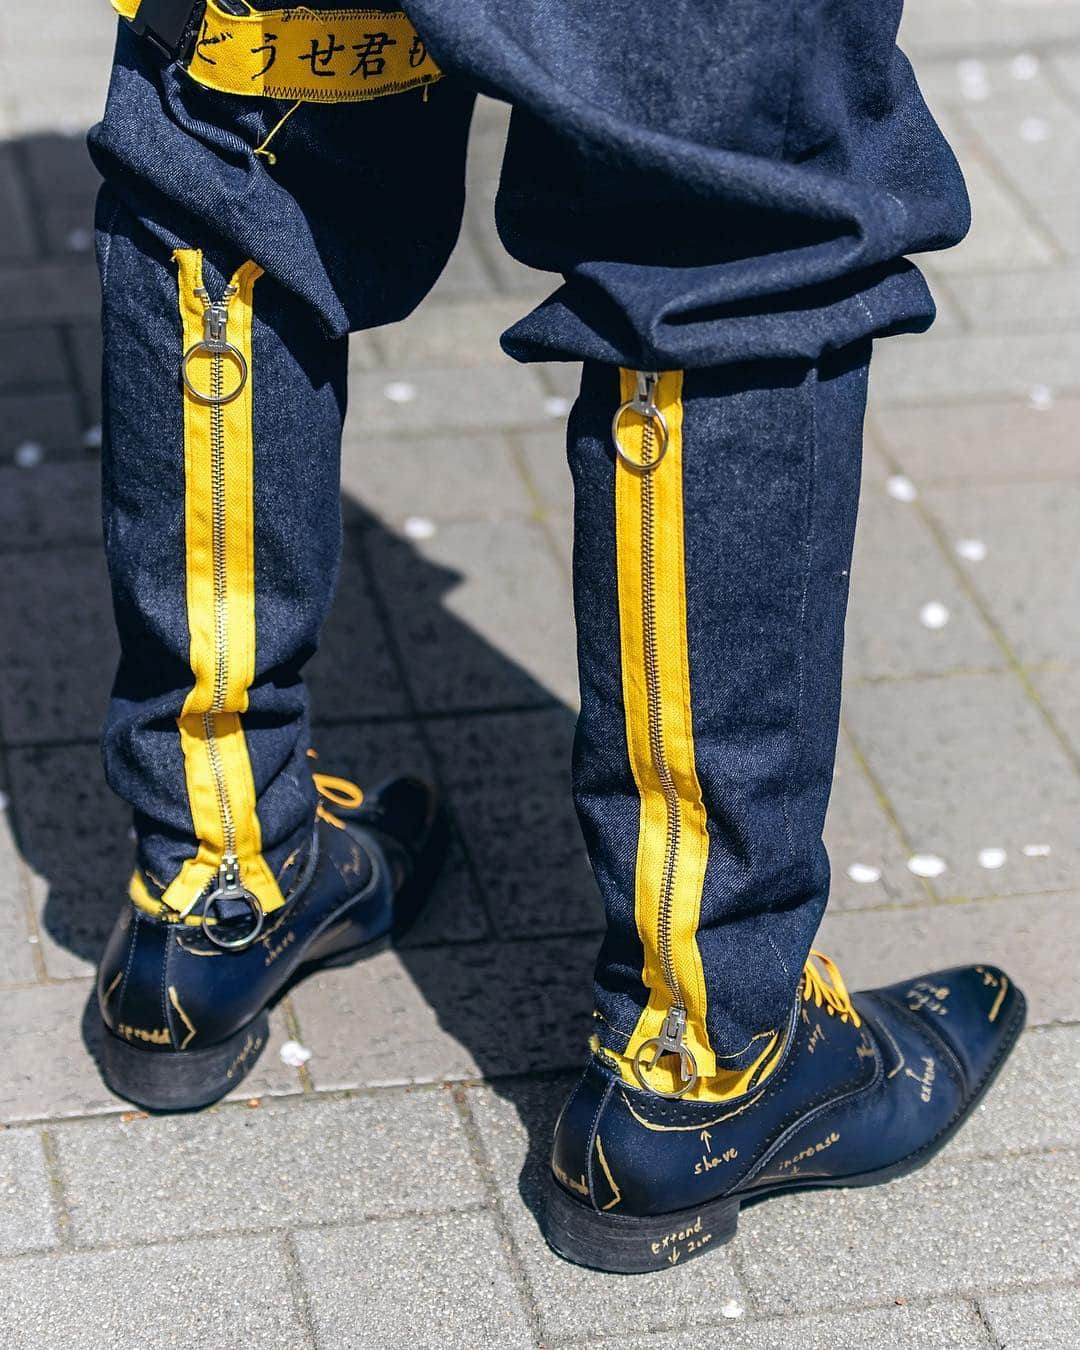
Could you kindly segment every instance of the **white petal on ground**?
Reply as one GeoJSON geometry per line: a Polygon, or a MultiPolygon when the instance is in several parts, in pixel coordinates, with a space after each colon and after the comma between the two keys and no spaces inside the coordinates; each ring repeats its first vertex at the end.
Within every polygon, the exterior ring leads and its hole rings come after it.
{"type": "Polygon", "coordinates": [[[90,229],[82,227],[77,227],[69,232],[66,238],[67,249],[72,252],[88,252],[93,244],[93,235],[90,229]]]}
{"type": "Polygon", "coordinates": [[[744,1313],[743,1307],[736,1300],[732,1299],[724,1303],[721,1308],[721,1314],[724,1319],[734,1320],[742,1317],[744,1313]]]}
{"type": "Polygon", "coordinates": [[[1049,139],[1051,132],[1050,124],[1042,117],[1031,116],[1024,119],[1020,125],[1020,137],[1029,144],[1036,144],[1044,142],[1049,139]]]}
{"type": "Polygon", "coordinates": [[[930,854],[916,854],[909,858],[907,864],[908,870],[915,875],[926,878],[933,878],[942,875],[947,869],[947,865],[944,859],[936,855],[930,854]]]}
{"type": "Polygon", "coordinates": [[[978,562],[985,560],[987,553],[987,546],[982,540],[975,538],[959,539],[955,546],[956,554],[967,561],[978,562]]]}
{"type": "Polygon", "coordinates": [[[951,617],[948,607],[939,601],[930,601],[922,606],[919,614],[920,622],[926,627],[933,630],[939,630],[945,627],[951,617]]]}
{"type": "Polygon", "coordinates": [[[1044,857],[1049,856],[1052,850],[1050,844],[1038,843],[1022,845],[1022,852],[1024,856],[1031,858],[1044,857]]]}
{"type": "Polygon", "coordinates": [[[887,481],[886,490],[889,496],[898,501],[908,503],[915,501],[918,494],[915,485],[906,475],[899,474],[891,476],[887,481]]]}
{"type": "Polygon", "coordinates": [[[1055,397],[1053,390],[1045,384],[1039,384],[1032,387],[1029,392],[1029,402],[1032,407],[1040,411],[1049,409],[1054,405],[1055,397]]]}
{"type": "Polygon", "coordinates": [[[978,854],[978,862],[984,869],[995,870],[1003,866],[1007,860],[1007,853],[1005,849],[998,847],[987,847],[980,850],[978,854]]]}
{"type": "Polygon", "coordinates": [[[17,446],[14,452],[14,463],[21,468],[28,468],[38,466],[44,457],[44,449],[38,442],[26,441],[17,446]]]}
{"type": "Polygon", "coordinates": [[[545,399],[544,404],[544,412],[550,417],[557,419],[566,417],[570,410],[570,400],[560,396],[552,396],[545,399]]]}
{"type": "Polygon", "coordinates": [[[958,63],[957,72],[962,91],[965,97],[974,101],[980,101],[986,99],[989,95],[990,90],[986,67],[983,62],[975,59],[968,59],[958,63]]]}
{"type": "Polygon", "coordinates": [[[312,1058],[312,1051],[295,1040],[288,1040],[281,1047],[279,1053],[282,1062],[291,1067],[297,1068],[303,1066],[312,1058]]]}
{"type": "Polygon", "coordinates": [[[435,523],[426,517],[414,516],[406,519],[403,524],[403,532],[409,539],[418,540],[426,540],[434,537],[437,531],[435,523]]]}
{"type": "Polygon", "coordinates": [[[400,404],[409,403],[415,399],[417,391],[413,384],[403,381],[394,381],[386,385],[383,392],[387,400],[400,404]]]}
{"type": "Polygon", "coordinates": [[[879,868],[865,863],[856,862],[849,865],[847,869],[847,875],[854,882],[861,884],[871,884],[880,880],[881,872],[879,868]]]}
{"type": "Polygon", "coordinates": [[[1039,58],[1031,52],[1024,52],[1014,57],[1010,64],[1010,72],[1013,78],[1019,80],[1030,80],[1038,74],[1039,68],[1039,58]]]}
{"type": "Polygon", "coordinates": [[[83,435],[83,446],[87,449],[97,449],[102,446],[103,438],[102,428],[100,424],[96,424],[85,428],[83,435]]]}

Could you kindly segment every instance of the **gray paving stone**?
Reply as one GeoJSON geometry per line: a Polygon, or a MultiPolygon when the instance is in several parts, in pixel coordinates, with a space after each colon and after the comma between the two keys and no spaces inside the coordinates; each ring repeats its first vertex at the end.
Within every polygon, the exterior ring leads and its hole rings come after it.
{"type": "Polygon", "coordinates": [[[827,1311],[853,1303],[981,1290],[1000,1284],[1067,1279],[1077,1274],[1076,1208],[1080,1195],[1080,1175],[1074,1155],[1027,1158],[1022,1168],[992,1160],[955,1163],[937,1160],[922,1173],[888,1186],[778,1197],[742,1215],[737,1247],[741,1269],[763,1311],[818,1310],[827,1311]],[[783,1278],[777,1278],[778,1252],[803,1252],[808,1259],[783,1262],[783,1278]]]}
{"type": "Polygon", "coordinates": [[[1080,378],[1070,349],[1057,334],[1040,333],[1008,335],[964,333],[892,338],[878,347],[871,373],[871,399],[875,408],[915,402],[957,402],[976,399],[1027,398],[1035,386],[1047,386],[1062,396],[1080,391],[1080,378]]]}
{"type": "Polygon", "coordinates": [[[64,358],[58,329],[54,327],[29,326],[0,330],[0,390],[5,392],[39,386],[57,386],[62,382],[64,373],[64,358]]]}
{"type": "Polygon", "coordinates": [[[961,670],[1001,668],[1004,657],[939,549],[931,531],[912,505],[891,500],[882,491],[874,489],[861,506],[851,576],[852,580],[845,639],[845,674],[850,678],[903,677],[961,670]],[[933,630],[921,623],[920,612],[927,602],[945,603],[950,617],[945,627],[933,630]]]}
{"type": "MultiPolygon", "coordinates": [[[[680,1332],[619,1340],[620,1350],[701,1350],[703,1332],[712,1338],[708,1344],[748,1350],[833,1350],[867,1346],[867,1350],[911,1350],[915,1345],[930,1350],[990,1350],[991,1344],[985,1328],[971,1304],[952,1300],[925,1306],[904,1306],[801,1317],[724,1321],[715,1315],[700,1326],[680,1332]]],[[[590,1342],[582,1350],[603,1350],[611,1341],[590,1342]]]]}
{"type": "Polygon", "coordinates": [[[906,6],[899,40],[903,49],[919,61],[948,56],[954,59],[965,59],[975,52],[1013,52],[1047,44],[1074,41],[1076,34],[1075,10],[1071,0],[980,0],[914,0],[906,6]]]}
{"type": "MultiPolygon", "coordinates": [[[[67,458],[82,454],[82,426],[74,397],[66,392],[39,392],[0,395],[0,463],[11,464],[18,448],[30,443],[38,445],[46,458],[67,458]]],[[[24,472],[33,473],[34,468],[26,468],[24,472]]]]}
{"type": "Polygon", "coordinates": [[[842,736],[839,743],[831,796],[824,835],[832,867],[829,906],[835,912],[854,911],[896,902],[916,902],[927,899],[925,887],[905,866],[909,852],[876,796],[869,779],[858,763],[846,739],[842,736]],[[881,878],[872,882],[854,880],[847,873],[853,865],[876,868],[881,878]]]}
{"type": "Polygon", "coordinates": [[[19,1252],[48,1248],[56,1244],[57,1238],[50,1184],[47,1173],[40,1132],[33,1130],[19,1130],[0,1133],[0,1254],[6,1256],[19,1252]]]}
{"type": "Polygon", "coordinates": [[[979,331],[994,332],[1052,331],[1060,333],[1075,328],[1080,307],[1080,268],[1059,266],[1015,270],[1015,263],[1009,263],[1007,269],[966,276],[954,276],[951,280],[951,293],[969,325],[979,331]]]}
{"type": "Polygon", "coordinates": [[[1032,678],[1043,704],[1049,711],[1056,725],[1068,739],[1076,756],[1080,759],[1080,679],[1074,667],[1034,672],[1032,678]]]}
{"type": "Polygon", "coordinates": [[[77,543],[89,543],[99,547],[102,535],[99,492],[100,469],[96,462],[65,461],[46,463],[31,471],[12,467],[0,467],[0,552],[11,552],[77,543]]]}
{"type": "Polygon", "coordinates": [[[0,201],[3,205],[0,217],[0,261],[33,258],[36,251],[36,239],[33,219],[23,179],[12,146],[0,144],[0,201]]]}
{"type": "Polygon", "coordinates": [[[233,1105],[195,1116],[90,1122],[53,1128],[74,1238],[81,1242],[138,1242],[176,1233],[193,1236],[228,1229],[262,1229],[347,1222],[398,1211],[440,1212],[477,1204],[482,1191],[454,1105],[443,1091],[397,1094],[347,1100],[269,1101],[256,1111],[233,1105]]]}
{"type": "MultiPolygon", "coordinates": [[[[409,722],[360,726],[317,727],[314,739],[320,758],[317,767],[370,788],[393,776],[412,774],[433,782],[435,778],[434,766],[416,727],[409,722]]],[[[451,844],[437,881],[409,934],[403,940],[404,945],[474,940],[490,935],[488,922],[469,869],[459,837],[452,830],[451,844]]],[[[451,813],[455,811],[456,801],[451,795],[451,813]]]]}
{"type": "Polygon", "coordinates": [[[111,603],[101,548],[67,548],[6,559],[0,598],[0,720],[8,744],[39,743],[52,740],[92,740],[98,737],[117,658],[111,603]]]}
{"type": "Polygon", "coordinates": [[[269,1238],[235,1238],[185,1242],[149,1249],[73,1253],[20,1259],[0,1265],[0,1298],[5,1309],[5,1345],[8,1350],[48,1350],[77,1345],[82,1350],[143,1350],[147,1346],[218,1350],[223,1346],[284,1347],[295,1350],[312,1345],[284,1271],[286,1258],[280,1243],[269,1238]],[[196,1272],[216,1272],[217,1278],[197,1279],[196,1272]],[[193,1293],[193,1278],[201,1288],[193,1293]]]}
{"type": "MultiPolygon", "coordinates": [[[[100,294],[96,271],[83,260],[62,259],[40,263],[33,266],[0,265],[0,326],[71,320],[97,321],[100,310],[100,294]]],[[[0,62],[0,89],[2,85],[3,66],[0,62]]]]}
{"type": "Polygon", "coordinates": [[[5,804],[0,809],[0,986],[34,981],[37,973],[27,916],[28,893],[27,882],[14,836],[11,815],[8,807],[9,783],[0,775],[0,788],[5,804]]]}
{"type": "Polygon", "coordinates": [[[459,823],[482,884],[499,935],[517,937],[599,929],[603,923],[602,909],[572,802],[569,773],[574,720],[564,708],[547,712],[453,719],[431,724],[429,733],[454,802],[459,823]]]}
{"type": "Polygon", "coordinates": [[[1014,108],[999,108],[992,106],[971,106],[962,115],[980,136],[989,159],[997,162],[1001,172],[1027,200],[1031,214],[1044,220],[1053,230],[1058,219],[1063,225],[1072,217],[1072,229],[1057,238],[1062,248],[1075,252],[1077,247],[1075,223],[1080,197],[1075,174],[1080,165],[1080,117],[1061,99],[1056,108],[1040,107],[1041,140],[1025,135],[1026,116],[1014,108]]]}
{"type": "Polygon", "coordinates": [[[535,371],[508,361],[495,367],[415,370],[410,367],[353,375],[349,399],[355,416],[363,415],[364,433],[373,438],[389,435],[431,433],[446,435],[459,432],[528,427],[543,421],[545,394],[535,371]],[[385,392],[395,386],[408,385],[413,392],[407,401],[393,401],[385,392]]]}
{"type": "Polygon", "coordinates": [[[626,1280],[572,1265],[555,1256],[541,1237],[536,1216],[544,1194],[553,1125],[573,1080],[504,1084],[498,1092],[487,1088],[468,1092],[486,1153],[494,1170],[499,1195],[539,1313],[545,1343],[567,1341],[602,1330],[609,1338],[640,1334],[645,1330],[689,1323],[714,1323],[721,1305],[731,1298],[745,1301],[727,1251],[724,1247],[696,1262],[626,1280]]]}
{"type": "Polygon", "coordinates": [[[68,325],[68,341],[75,365],[80,402],[91,423],[101,422],[101,387],[102,341],[100,321],[68,325]]]}
{"type": "Polygon", "coordinates": [[[445,269],[432,292],[425,302],[428,306],[492,296],[494,292],[493,280],[478,248],[468,232],[463,232],[445,269]]]}
{"type": "Polygon", "coordinates": [[[1013,897],[1007,899],[864,913],[827,913],[815,943],[840,964],[847,985],[854,989],[879,987],[928,971],[979,962],[995,963],[1005,969],[1027,995],[1029,1026],[1080,1019],[1080,979],[1073,951],[1080,936],[1080,893],[1073,891],[1062,895],[1013,897]]]}
{"type": "Polygon", "coordinates": [[[573,485],[567,461],[566,439],[566,415],[550,416],[548,425],[535,431],[515,434],[513,440],[526,475],[543,507],[561,517],[571,514],[573,509],[573,485]]]}
{"type": "Polygon", "coordinates": [[[348,969],[322,972],[299,986],[292,996],[304,1042],[314,1053],[308,1067],[316,1087],[327,1089],[437,1082],[564,1068],[582,1061],[592,1027],[592,968],[598,943],[583,939],[550,939],[510,944],[479,943],[444,949],[406,949],[373,957],[348,969]]]}
{"type": "Polygon", "coordinates": [[[492,296],[479,300],[460,300],[446,304],[424,304],[405,321],[375,330],[371,335],[384,367],[402,367],[417,373],[428,367],[485,367],[498,366],[511,362],[502,352],[499,343],[501,332],[522,317],[523,307],[519,300],[492,296]]]}
{"type": "Polygon", "coordinates": [[[1080,661],[1080,626],[1065,617],[1080,612],[1080,569],[1076,562],[1076,539],[1080,518],[1080,483],[1039,483],[939,489],[926,493],[926,502],[953,539],[980,538],[988,547],[984,561],[964,564],[974,585],[1021,662],[1080,661]]]}
{"type": "MultiPolygon", "coordinates": [[[[337,589],[330,613],[322,631],[318,653],[305,669],[304,676],[310,692],[313,719],[334,721],[382,716],[401,716],[407,711],[408,702],[381,618],[374,603],[358,540],[349,532],[345,533],[337,589]]],[[[346,503],[346,519],[352,518],[346,503]]]]}
{"type": "Polygon", "coordinates": [[[133,848],[128,836],[130,812],[106,787],[96,745],[11,751],[8,755],[13,815],[20,852],[27,865],[32,902],[38,917],[41,952],[50,977],[65,978],[90,975],[125,895],[132,865],[133,848]],[[64,810],[57,810],[57,785],[63,785],[64,810]]]}
{"type": "Polygon", "coordinates": [[[522,1304],[501,1248],[501,1240],[490,1214],[482,1213],[387,1221],[328,1232],[298,1233],[296,1240],[319,1346],[334,1350],[407,1344],[418,1348],[473,1350],[480,1345],[522,1350],[535,1345],[522,1304]]]}
{"type": "Polygon", "coordinates": [[[1080,398],[1059,398],[1047,410],[1036,409],[1029,401],[964,403],[952,406],[876,409],[872,424],[886,451],[917,483],[962,481],[981,484],[1080,477],[1080,464],[1075,450],[1076,428],[1080,415],[1080,398]]]}
{"type": "Polygon", "coordinates": [[[572,707],[577,697],[575,643],[568,584],[538,525],[531,522],[477,522],[444,524],[432,538],[418,542],[381,536],[370,544],[376,581],[386,604],[417,704],[422,712],[535,705],[557,698],[572,707]]]}
{"type": "Polygon", "coordinates": [[[343,448],[342,487],[362,508],[390,525],[400,526],[410,518],[444,521],[476,519],[493,520],[530,516],[535,509],[505,438],[491,434],[460,435],[448,438],[394,439],[371,439],[362,431],[362,413],[356,415],[361,425],[347,435],[343,448]]]}
{"type": "Polygon", "coordinates": [[[951,145],[960,158],[972,206],[972,229],[959,246],[934,255],[934,269],[947,278],[987,269],[1007,267],[1046,265],[1056,261],[1057,252],[1045,229],[1032,224],[1029,209],[1019,197],[1002,183],[1001,178],[971,153],[964,153],[964,142],[951,138],[951,145]]]}
{"type": "Polygon", "coordinates": [[[1012,1053],[995,1086],[950,1145],[949,1158],[1010,1153],[1023,1150],[1076,1148],[1080,1143],[1080,1029],[1070,1026],[1041,1028],[1025,1033],[1012,1053]]]}
{"type": "Polygon", "coordinates": [[[891,802],[916,852],[940,855],[949,869],[933,883],[943,896],[1003,895],[1074,885],[1080,858],[1075,822],[1080,808],[1080,781],[1072,764],[1015,676],[975,674],[848,688],[844,713],[850,730],[891,802]],[[985,848],[1004,848],[1008,856],[1004,865],[993,870],[980,865],[979,854],[985,848]],[[1050,856],[1027,857],[1021,849],[1030,845],[1050,845],[1050,856]]]}
{"type": "Polygon", "coordinates": [[[980,1306],[992,1333],[1006,1350],[1057,1350],[1076,1343],[1080,1333],[1080,1309],[1078,1305],[1077,1291],[1074,1287],[1054,1291],[980,1298],[980,1306]]]}

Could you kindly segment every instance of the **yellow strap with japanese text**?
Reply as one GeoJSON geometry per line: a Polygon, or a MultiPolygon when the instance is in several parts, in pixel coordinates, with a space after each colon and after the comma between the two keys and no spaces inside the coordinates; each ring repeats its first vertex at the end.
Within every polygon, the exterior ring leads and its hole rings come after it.
{"type": "MultiPolygon", "coordinates": [[[[233,16],[209,0],[185,72],[200,85],[221,93],[317,103],[360,102],[430,84],[442,77],[427,51],[426,45],[404,13],[372,10],[286,8],[233,16]]],[[[134,19],[141,0],[112,0],[113,6],[123,19],[134,19]]]]}

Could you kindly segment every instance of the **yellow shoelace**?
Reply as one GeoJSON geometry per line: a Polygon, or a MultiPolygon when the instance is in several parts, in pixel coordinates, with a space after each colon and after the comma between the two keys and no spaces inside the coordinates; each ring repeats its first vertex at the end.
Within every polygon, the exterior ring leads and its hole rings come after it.
{"type": "Polygon", "coordinates": [[[825,1006],[830,1014],[838,1015],[844,1023],[850,1019],[855,1028],[861,1026],[861,1019],[852,1004],[850,995],[838,968],[831,959],[816,949],[811,949],[810,956],[804,967],[802,990],[803,1001],[813,1001],[816,1007],[825,1006]],[[814,962],[819,962],[824,969],[824,974],[814,962]]]}
{"type": "MultiPolygon", "coordinates": [[[[324,802],[343,810],[355,810],[364,802],[364,791],[351,780],[318,772],[313,772],[312,779],[317,792],[323,800],[318,803],[316,813],[319,818],[339,829],[345,829],[344,824],[329,808],[324,802]]],[[[307,753],[309,758],[318,759],[316,751],[309,749],[307,753]]]]}

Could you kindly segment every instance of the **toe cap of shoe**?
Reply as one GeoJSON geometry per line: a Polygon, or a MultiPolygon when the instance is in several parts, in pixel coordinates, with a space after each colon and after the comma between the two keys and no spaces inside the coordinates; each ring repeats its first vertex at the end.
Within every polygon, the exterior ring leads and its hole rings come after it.
{"type": "Polygon", "coordinates": [[[902,1006],[948,1046],[959,1063],[971,1090],[975,1090],[1007,1054],[1023,1025],[1026,1009],[1025,997],[1009,976],[997,966],[985,963],[932,972],[875,992],[902,1006]]]}

